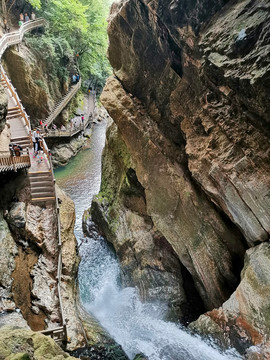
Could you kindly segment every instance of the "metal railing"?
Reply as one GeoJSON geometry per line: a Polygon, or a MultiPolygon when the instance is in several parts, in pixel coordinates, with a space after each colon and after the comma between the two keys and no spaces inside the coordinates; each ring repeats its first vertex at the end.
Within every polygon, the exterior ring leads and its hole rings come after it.
{"type": "Polygon", "coordinates": [[[8,47],[14,45],[19,44],[22,40],[25,33],[30,31],[35,28],[45,26],[47,25],[47,21],[43,18],[38,18],[40,19],[29,21],[23,24],[18,31],[14,31],[10,33],[4,34],[0,41],[0,59],[5,51],[8,47]]]}
{"type": "Polygon", "coordinates": [[[72,86],[70,90],[64,97],[55,107],[52,111],[50,115],[45,119],[44,124],[48,126],[53,122],[53,121],[61,112],[67,105],[74,96],[77,93],[81,86],[81,79],[80,79],[77,84],[72,86]]]}

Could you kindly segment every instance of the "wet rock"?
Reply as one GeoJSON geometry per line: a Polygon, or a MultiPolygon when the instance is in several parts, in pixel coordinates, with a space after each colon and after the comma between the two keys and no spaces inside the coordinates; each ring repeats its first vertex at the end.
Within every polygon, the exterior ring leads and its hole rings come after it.
{"type": "Polygon", "coordinates": [[[53,146],[51,150],[53,163],[54,166],[57,167],[65,166],[84,146],[86,142],[87,138],[81,135],[80,136],[72,138],[70,142],[57,145],[53,146]]]}
{"type": "Polygon", "coordinates": [[[270,247],[268,242],[248,250],[246,254],[244,268],[241,274],[241,281],[235,292],[231,296],[219,309],[215,309],[203,315],[195,322],[189,326],[203,335],[208,335],[216,339],[224,346],[232,346],[242,353],[245,353],[250,346],[255,346],[248,351],[250,358],[254,358],[255,353],[259,360],[264,355],[269,353],[269,349],[270,331],[269,333],[270,304],[269,297],[265,294],[268,294],[270,286],[270,275],[268,270],[270,265],[270,247]]]}
{"type": "Polygon", "coordinates": [[[79,349],[75,350],[70,354],[73,356],[81,358],[79,359],[92,360],[124,360],[128,360],[128,358],[124,352],[123,351],[120,345],[112,344],[96,344],[93,346],[79,349]]]}
{"type": "Polygon", "coordinates": [[[7,224],[3,217],[1,210],[0,212],[0,261],[1,265],[0,270],[0,297],[3,301],[0,302],[0,311],[10,310],[11,306],[13,309],[12,296],[12,284],[13,282],[12,277],[12,273],[15,268],[15,263],[14,259],[17,254],[17,247],[15,242],[11,234],[7,224]]]}
{"type": "MultiPolygon", "coordinates": [[[[98,196],[94,199],[91,210],[92,218],[86,213],[85,227],[90,224],[91,233],[93,229],[91,221],[93,219],[106,236],[108,240],[112,243],[121,263],[121,278],[123,286],[136,286],[139,290],[140,296],[143,301],[158,301],[167,306],[167,319],[183,319],[187,314],[187,300],[184,288],[181,265],[172,247],[163,235],[153,224],[152,218],[148,215],[146,205],[145,190],[137,178],[130,157],[128,150],[121,139],[115,124],[109,127],[107,133],[107,145],[104,151],[103,162],[103,173],[101,191],[98,196]]],[[[196,303],[200,303],[199,295],[196,303]]]]}
{"type": "Polygon", "coordinates": [[[7,218],[8,223],[12,226],[14,226],[18,228],[22,228],[25,226],[26,220],[26,206],[24,202],[18,202],[12,204],[9,212],[7,218]]]}

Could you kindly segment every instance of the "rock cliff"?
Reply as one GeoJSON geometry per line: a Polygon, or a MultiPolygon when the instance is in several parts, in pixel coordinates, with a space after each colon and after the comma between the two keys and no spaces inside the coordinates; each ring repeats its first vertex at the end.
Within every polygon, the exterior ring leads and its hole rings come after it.
{"type": "MultiPolygon", "coordinates": [[[[58,246],[56,212],[53,204],[46,204],[46,206],[30,204],[29,199],[30,192],[28,182],[23,172],[11,178],[7,175],[1,177],[2,185],[0,195],[1,202],[0,217],[0,237],[1,247],[0,260],[2,265],[0,272],[0,295],[1,301],[0,305],[1,315],[0,328],[5,325],[15,326],[14,324],[22,328],[38,331],[59,326],[61,322],[57,284],[58,246]]],[[[70,342],[69,346],[73,348],[85,344],[84,334],[81,322],[77,315],[75,303],[76,295],[76,277],[79,260],[76,249],[77,243],[73,233],[75,218],[74,204],[62,191],[58,190],[58,195],[61,200],[60,208],[62,244],[62,255],[63,271],[61,288],[64,311],[65,316],[69,323],[68,334],[70,342]]]]}
{"type": "MultiPolygon", "coordinates": [[[[94,205],[93,213],[99,213],[103,229],[122,259],[123,273],[128,267],[132,282],[148,290],[141,296],[147,298],[151,293],[146,269],[156,270],[167,274],[169,283],[176,272],[178,307],[183,308],[191,294],[197,304],[203,303],[202,309],[210,310],[221,307],[206,314],[211,320],[222,317],[222,325],[227,332],[221,336],[232,339],[229,344],[236,346],[240,341],[243,353],[250,345],[266,344],[270,336],[264,301],[256,301],[256,311],[250,298],[247,303],[242,293],[247,293],[247,284],[252,287],[252,298],[256,299],[262,275],[266,288],[270,278],[259,266],[266,267],[268,246],[258,244],[269,241],[270,198],[269,193],[269,83],[269,36],[270,28],[269,13],[270,1],[196,0],[192,1],[124,0],[112,5],[108,28],[109,42],[108,56],[114,69],[114,76],[109,79],[101,97],[102,102],[118,127],[117,134],[109,133],[101,192],[94,205]],[[171,256],[167,267],[160,256],[165,245],[171,256]],[[259,322],[263,330],[257,338],[253,333],[257,331],[259,322]],[[118,164],[118,170],[108,167],[110,161],[118,164]],[[191,280],[194,285],[188,288],[183,285],[191,280]],[[240,273],[245,260],[245,264],[240,283],[240,273]],[[248,341],[242,341],[243,330],[248,341]],[[147,254],[151,247],[151,262],[147,254]],[[155,242],[157,238],[162,239],[162,244],[155,242]],[[246,305],[250,309],[244,317],[246,305]]],[[[164,278],[155,278],[159,287],[164,285],[164,278]]]]}
{"type": "MultiPolygon", "coordinates": [[[[68,92],[70,79],[62,79],[56,75],[57,69],[52,67],[48,72],[47,65],[39,51],[35,50],[30,44],[23,42],[19,47],[7,49],[3,56],[2,61],[5,68],[25,108],[27,113],[31,119],[32,126],[37,126],[39,124],[38,120],[46,118],[53,109],[57,102],[68,92]]],[[[78,105],[75,97],[59,117],[57,121],[64,123],[71,116],[74,109],[78,105]]]]}

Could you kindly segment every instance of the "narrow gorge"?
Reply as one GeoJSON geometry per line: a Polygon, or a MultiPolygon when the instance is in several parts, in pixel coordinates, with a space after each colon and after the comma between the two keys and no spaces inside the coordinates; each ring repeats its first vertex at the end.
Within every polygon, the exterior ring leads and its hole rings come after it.
{"type": "MultiPolygon", "coordinates": [[[[117,2],[78,0],[67,2],[22,1],[9,2],[11,31],[18,32],[16,21],[20,13],[36,11],[46,24],[31,31],[16,45],[5,50],[0,60],[3,65],[0,97],[0,360],[84,359],[121,360],[229,360],[233,359],[270,360],[270,249],[269,244],[270,222],[270,129],[269,125],[270,105],[269,88],[270,66],[270,0],[121,0],[117,2]],[[37,165],[31,150],[22,149],[31,162],[22,169],[5,168],[9,143],[14,141],[14,110],[3,74],[7,74],[24,107],[31,120],[29,140],[36,127],[40,127],[47,145],[52,150],[45,153],[43,163],[37,165]],[[56,115],[45,130],[49,116],[76,86],[72,79],[78,72],[82,81],[61,113],[56,115]],[[33,177],[46,176],[46,197],[33,197],[33,177]],[[112,70],[106,62],[105,55],[107,39],[100,29],[105,27],[105,16],[107,20],[108,47],[107,54],[112,70]],[[80,121],[80,129],[73,137],[74,121],[80,121]],[[89,108],[89,100],[96,99],[96,104],[89,108]],[[51,174],[41,174],[47,165],[51,174]],[[50,193],[48,182],[52,182],[54,191],[50,193]],[[54,337],[58,330],[60,338],[54,337]]],[[[4,4],[0,26],[4,27],[4,4]]],[[[3,33],[0,47],[8,36],[3,33]]]]}

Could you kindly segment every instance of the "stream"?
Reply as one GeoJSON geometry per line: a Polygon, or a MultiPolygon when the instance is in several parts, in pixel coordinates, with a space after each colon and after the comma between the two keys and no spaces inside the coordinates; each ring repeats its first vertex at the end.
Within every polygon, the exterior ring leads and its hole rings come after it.
{"type": "Polygon", "coordinates": [[[81,152],[65,167],[56,170],[55,175],[59,186],[69,194],[75,204],[76,214],[75,235],[78,242],[81,259],[78,275],[81,301],[87,311],[93,314],[101,324],[122,347],[131,360],[136,354],[143,353],[151,360],[229,360],[242,358],[232,350],[221,354],[218,349],[203,341],[199,336],[193,336],[177,325],[163,320],[163,310],[156,304],[142,303],[135,288],[121,288],[119,280],[120,267],[115,256],[107,245],[106,240],[93,229],[91,238],[85,238],[82,231],[82,218],[84,210],[90,207],[93,196],[99,192],[101,177],[101,156],[105,142],[106,122],[101,122],[93,126],[93,132],[88,148],[81,152]]]}

